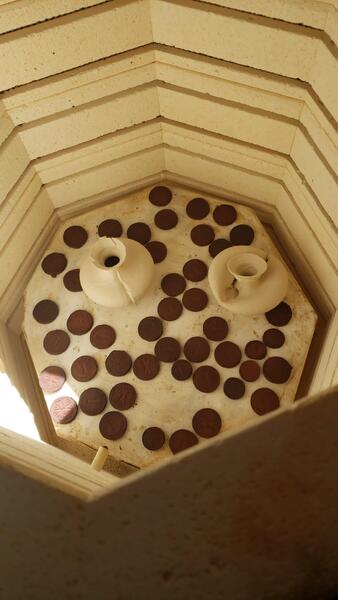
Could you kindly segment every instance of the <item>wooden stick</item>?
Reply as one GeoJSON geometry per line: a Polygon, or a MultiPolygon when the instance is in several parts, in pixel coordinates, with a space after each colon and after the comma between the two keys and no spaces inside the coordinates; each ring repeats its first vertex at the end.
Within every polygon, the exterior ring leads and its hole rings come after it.
{"type": "Polygon", "coordinates": [[[100,446],[98,449],[96,454],[91,464],[91,466],[94,470],[98,471],[102,470],[109,453],[108,450],[109,449],[105,446],[100,446]]]}

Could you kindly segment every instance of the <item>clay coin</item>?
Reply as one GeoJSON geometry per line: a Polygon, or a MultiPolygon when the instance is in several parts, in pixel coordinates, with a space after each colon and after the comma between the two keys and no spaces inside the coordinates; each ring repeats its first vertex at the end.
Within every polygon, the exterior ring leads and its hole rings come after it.
{"type": "Polygon", "coordinates": [[[102,436],[107,439],[112,440],[116,440],[121,438],[125,434],[127,427],[127,420],[125,416],[121,413],[116,411],[111,411],[104,414],[100,421],[99,425],[99,429],[102,436]]]}
{"type": "Polygon", "coordinates": [[[186,283],[185,278],[181,275],[177,273],[171,273],[164,276],[161,281],[161,286],[163,291],[169,296],[177,296],[183,293],[186,287],[186,283]]]}
{"type": "Polygon", "coordinates": [[[232,224],[236,220],[237,216],[237,210],[232,206],[227,204],[223,204],[216,207],[213,212],[213,217],[216,223],[220,225],[225,226],[232,224]]]}
{"type": "Polygon", "coordinates": [[[46,393],[53,393],[59,391],[62,387],[66,380],[66,376],[64,370],[57,366],[48,366],[40,373],[39,378],[39,383],[42,390],[46,393]]]}
{"type": "Polygon", "coordinates": [[[178,222],[178,218],[176,212],[170,209],[163,209],[156,213],[154,220],[156,226],[163,230],[169,230],[175,227],[178,222]]]}
{"type": "Polygon", "coordinates": [[[54,355],[58,355],[66,351],[70,343],[70,339],[68,333],[62,330],[54,330],[47,333],[44,339],[43,344],[45,351],[50,354],[54,355]]]}
{"type": "Polygon", "coordinates": [[[130,371],[132,364],[132,360],[130,356],[127,352],[120,350],[115,350],[110,353],[107,358],[105,362],[106,368],[109,373],[114,376],[123,376],[130,371]]]}
{"type": "Polygon", "coordinates": [[[266,347],[264,343],[258,340],[253,340],[249,342],[248,342],[245,347],[245,354],[250,358],[258,360],[265,358],[267,351],[266,347]]]}
{"type": "Polygon", "coordinates": [[[198,259],[191,259],[184,264],[183,269],[183,273],[186,279],[193,282],[200,282],[206,277],[208,272],[208,268],[206,264],[202,261],[198,259]]]}
{"type": "Polygon", "coordinates": [[[155,354],[160,361],[170,363],[175,361],[179,358],[181,351],[180,345],[178,341],[171,337],[163,337],[156,343],[155,348],[155,354]]]}
{"type": "Polygon", "coordinates": [[[208,297],[206,293],[202,289],[196,288],[192,288],[185,291],[182,300],[184,307],[191,311],[196,312],[203,310],[207,306],[208,302],[208,297]]]}
{"type": "Polygon", "coordinates": [[[242,398],[245,392],[245,383],[240,379],[233,377],[227,379],[224,384],[223,388],[225,395],[231,399],[236,400],[242,398]]]}
{"type": "Polygon", "coordinates": [[[77,414],[78,407],[74,399],[67,396],[66,396],[55,399],[51,405],[50,409],[50,413],[52,418],[55,423],[60,424],[65,424],[69,423],[74,420],[77,414]]]}
{"type": "Polygon", "coordinates": [[[51,253],[44,258],[41,264],[43,271],[50,276],[55,277],[62,272],[63,272],[67,265],[67,260],[64,254],[58,253],[51,253]]]}
{"type": "Polygon", "coordinates": [[[98,366],[96,361],[93,357],[89,356],[79,356],[72,364],[71,369],[71,373],[74,379],[81,382],[86,382],[92,379],[96,376],[98,370],[98,366]]]}
{"type": "Polygon", "coordinates": [[[88,238],[88,233],[83,227],[79,226],[71,226],[64,231],[63,238],[65,244],[72,248],[79,248],[83,246],[86,242],[88,238]]]}
{"type": "Polygon", "coordinates": [[[169,446],[173,454],[176,454],[197,444],[198,443],[198,439],[193,432],[188,430],[182,429],[174,432],[171,436],[169,440],[169,446]]]}
{"type": "Polygon", "coordinates": [[[160,363],[159,359],[155,356],[151,354],[143,354],[138,357],[134,362],[133,367],[134,374],[141,380],[150,380],[154,378],[158,373],[160,369],[160,363]]]}
{"type": "Polygon", "coordinates": [[[279,399],[276,393],[272,390],[268,388],[259,388],[252,393],[251,400],[251,406],[255,413],[259,415],[263,415],[268,413],[278,408],[280,404],[279,399]]]}
{"type": "Polygon", "coordinates": [[[194,430],[200,437],[209,438],[213,437],[218,434],[221,428],[222,422],[220,416],[216,410],[209,408],[204,408],[197,411],[193,417],[192,421],[192,425],[194,430]]]}
{"type": "Polygon", "coordinates": [[[149,194],[149,199],[152,204],[156,206],[161,206],[159,207],[165,206],[169,204],[172,198],[172,193],[170,189],[168,187],[164,186],[157,186],[153,188],[152,189],[149,194]]]}
{"type": "Polygon", "coordinates": [[[273,383],[285,383],[289,378],[291,374],[292,368],[290,364],[284,358],[280,357],[271,357],[266,360],[263,365],[263,373],[267,380],[273,383]]]}
{"type": "Polygon", "coordinates": [[[192,373],[192,365],[187,361],[183,359],[180,359],[175,362],[172,366],[171,371],[172,375],[175,379],[179,381],[183,381],[189,379],[192,373]]]}
{"type": "Polygon", "coordinates": [[[82,286],[80,280],[80,270],[78,269],[74,269],[69,271],[64,275],[63,280],[64,285],[66,289],[72,292],[77,292],[82,291],[82,286]]]}
{"type": "Polygon", "coordinates": [[[203,331],[205,335],[209,340],[216,341],[222,341],[227,335],[228,331],[228,327],[227,322],[223,318],[215,316],[216,317],[210,317],[204,322],[203,327],[203,331]]]}
{"type": "Polygon", "coordinates": [[[284,343],[285,341],[285,337],[282,331],[272,328],[267,330],[266,330],[263,335],[263,341],[265,345],[271,348],[277,348],[281,347],[284,343]]]}
{"type": "Polygon", "coordinates": [[[92,345],[96,348],[101,349],[105,349],[111,346],[114,342],[116,338],[116,334],[114,329],[110,326],[106,324],[101,324],[103,325],[98,325],[91,331],[90,336],[90,341],[92,345]]]}
{"type": "Polygon", "coordinates": [[[164,445],[165,441],[165,435],[162,429],[158,427],[148,427],[144,432],[142,436],[142,442],[145,448],[149,450],[154,451],[158,450],[164,445]]]}
{"type": "Polygon", "coordinates": [[[149,316],[151,317],[146,317],[140,321],[138,328],[138,332],[141,338],[147,341],[153,341],[157,340],[162,336],[163,332],[163,325],[161,320],[157,317],[149,316]]]}
{"type": "Polygon", "coordinates": [[[173,298],[165,298],[161,300],[158,306],[158,313],[161,318],[167,321],[172,321],[177,319],[181,316],[183,308],[181,302],[177,298],[173,298]]]}
{"type": "Polygon", "coordinates": [[[136,401],[137,395],[135,388],[130,383],[122,382],[117,384],[111,389],[109,397],[110,402],[113,407],[119,410],[127,410],[134,406],[136,401]]]}
{"type": "Polygon", "coordinates": [[[197,368],[193,375],[193,382],[196,388],[200,391],[206,393],[210,393],[216,390],[220,383],[220,377],[218,371],[214,367],[206,365],[197,368]]]}
{"type": "Polygon", "coordinates": [[[107,397],[104,391],[98,388],[88,388],[81,393],[79,400],[79,406],[83,413],[89,416],[94,416],[102,413],[106,406],[107,402],[107,397]]]}
{"type": "Polygon", "coordinates": [[[161,242],[157,241],[151,241],[145,245],[146,249],[148,250],[152,257],[154,264],[157,264],[161,262],[166,258],[167,254],[167,248],[165,244],[161,242]]]}
{"type": "Polygon", "coordinates": [[[245,381],[250,382],[256,381],[260,375],[260,367],[258,363],[252,360],[249,360],[245,361],[240,365],[239,372],[241,376],[245,381]]]}
{"type": "Polygon", "coordinates": [[[205,338],[197,336],[188,339],[185,344],[183,350],[186,357],[189,361],[194,362],[202,362],[207,359],[210,353],[210,348],[209,344],[205,338]]]}
{"type": "Polygon", "coordinates": [[[194,244],[200,246],[205,246],[211,244],[215,237],[215,234],[211,226],[205,224],[201,224],[194,227],[191,231],[191,238],[194,244]]]}
{"type": "Polygon", "coordinates": [[[224,341],[217,346],[215,350],[215,358],[218,364],[223,367],[230,368],[234,367],[240,363],[242,354],[240,348],[235,343],[228,341],[224,341]]]}
{"type": "Polygon", "coordinates": [[[47,324],[55,320],[59,313],[59,309],[56,303],[50,300],[45,299],[41,301],[36,304],[33,310],[33,316],[36,321],[42,324],[47,324]]]}
{"type": "Polygon", "coordinates": [[[271,310],[265,313],[267,320],[273,325],[277,327],[284,326],[288,324],[292,316],[292,310],[290,306],[285,302],[281,302],[281,303],[271,310]]]}
{"type": "Polygon", "coordinates": [[[151,236],[151,232],[150,228],[147,224],[140,222],[136,222],[128,227],[127,232],[127,237],[136,241],[143,245],[147,244],[150,240],[151,236]]]}
{"type": "Polygon", "coordinates": [[[231,228],[230,235],[230,240],[233,245],[250,245],[254,238],[254,230],[250,226],[243,224],[231,228]]]}
{"type": "Polygon", "coordinates": [[[196,220],[200,220],[204,218],[208,215],[210,210],[209,203],[203,198],[198,197],[189,201],[186,208],[186,212],[189,217],[196,220]]]}
{"type": "Polygon", "coordinates": [[[93,325],[93,319],[92,315],[88,312],[84,310],[76,310],[68,317],[67,324],[67,328],[72,334],[77,335],[83,335],[87,333],[91,329],[93,325]]]}
{"type": "Polygon", "coordinates": [[[226,249],[232,246],[232,245],[228,240],[224,239],[215,239],[209,246],[209,252],[210,256],[214,258],[216,256],[221,252],[226,249]]]}
{"type": "Polygon", "coordinates": [[[122,226],[120,222],[118,220],[114,219],[107,219],[100,223],[98,227],[98,235],[101,237],[120,237],[122,234],[122,226]]]}

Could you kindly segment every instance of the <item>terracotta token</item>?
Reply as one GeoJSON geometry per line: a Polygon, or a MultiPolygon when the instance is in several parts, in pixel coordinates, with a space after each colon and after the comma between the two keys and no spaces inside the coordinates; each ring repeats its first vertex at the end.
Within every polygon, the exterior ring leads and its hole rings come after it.
{"type": "Polygon", "coordinates": [[[233,377],[226,379],[223,388],[225,395],[232,399],[236,400],[242,398],[245,392],[245,383],[240,379],[233,377]]]}
{"type": "Polygon", "coordinates": [[[215,316],[216,317],[210,317],[204,322],[203,327],[203,331],[205,335],[209,340],[216,341],[222,341],[227,335],[228,331],[228,327],[227,322],[223,318],[215,316]]]}
{"type": "Polygon", "coordinates": [[[182,300],[184,307],[191,311],[196,312],[203,310],[207,306],[208,302],[208,296],[204,290],[197,288],[191,288],[186,291],[183,296],[182,300]]]}
{"type": "Polygon", "coordinates": [[[59,313],[59,309],[56,303],[50,300],[45,299],[41,301],[36,304],[33,310],[33,316],[36,321],[42,324],[46,324],[50,323],[55,320],[59,313]]]}
{"type": "Polygon", "coordinates": [[[174,432],[171,436],[169,440],[169,446],[173,454],[176,454],[197,444],[198,444],[198,439],[193,432],[188,430],[182,429],[174,432]]]}
{"type": "Polygon", "coordinates": [[[175,379],[179,381],[183,381],[189,379],[192,373],[192,365],[187,361],[183,359],[180,359],[175,362],[172,366],[171,371],[172,375],[175,379]]]}
{"type": "Polygon", "coordinates": [[[194,244],[201,246],[205,246],[211,244],[215,237],[215,234],[211,226],[206,224],[201,224],[194,227],[191,231],[191,238],[194,244]]]}
{"type": "Polygon", "coordinates": [[[67,265],[67,260],[64,254],[58,253],[51,253],[44,258],[41,264],[43,271],[50,276],[55,277],[62,272],[63,272],[67,265]]]}
{"type": "Polygon", "coordinates": [[[189,201],[186,208],[186,212],[189,217],[196,220],[200,220],[204,218],[209,214],[210,210],[209,203],[203,198],[198,197],[189,201]]]}
{"type": "Polygon", "coordinates": [[[254,238],[254,230],[250,226],[243,224],[231,228],[230,235],[230,240],[233,245],[250,245],[254,238]]]}
{"type": "Polygon", "coordinates": [[[83,246],[86,242],[88,238],[88,233],[83,227],[79,226],[71,226],[64,231],[63,238],[65,244],[72,248],[79,248],[83,246]]]}
{"type": "Polygon", "coordinates": [[[136,358],[133,365],[133,369],[134,373],[139,379],[144,380],[150,380],[154,378],[158,373],[160,369],[160,363],[159,359],[155,356],[151,354],[143,354],[136,358]]]}
{"type": "Polygon", "coordinates": [[[152,204],[156,206],[165,206],[170,203],[170,202],[172,198],[172,193],[170,189],[168,187],[164,186],[156,186],[150,191],[149,195],[149,199],[152,204]]]}
{"type": "Polygon", "coordinates": [[[277,348],[281,347],[284,343],[285,341],[285,337],[282,331],[272,328],[267,330],[266,330],[263,335],[263,341],[265,345],[271,348],[277,348]]]}
{"type": "Polygon", "coordinates": [[[163,337],[156,343],[155,348],[155,354],[160,361],[166,362],[170,363],[175,361],[179,358],[181,351],[180,345],[178,341],[171,337],[163,337]]]}
{"type": "Polygon", "coordinates": [[[62,387],[66,380],[66,376],[64,370],[57,366],[48,366],[40,373],[39,378],[39,383],[42,390],[47,393],[53,393],[59,391],[62,387]]]}
{"type": "Polygon", "coordinates": [[[265,313],[267,320],[273,325],[278,327],[287,325],[292,317],[292,310],[290,306],[285,302],[281,302],[281,303],[271,310],[265,313]]]}
{"type": "Polygon", "coordinates": [[[240,365],[239,372],[241,376],[245,381],[250,382],[256,381],[259,378],[260,374],[260,365],[256,362],[252,360],[246,360],[240,365]]]}
{"type": "Polygon", "coordinates": [[[107,439],[112,440],[116,440],[121,438],[125,434],[127,427],[127,420],[125,416],[121,413],[116,411],[111,411],[104,414],[100,421],[99,425],[99,429],[102,436],[107,439]]]}
{"type": "Polygon", "coordinates": [[[92,315],[88,312],[84,310],[76,310],[68,317],[67,322],[67,328],[72,334],[77,335],[83,335],[87,333],[91,329],[93,325],[93,319],[92,315]]]}
{"type": "Polygon", "coordinates": [[[202,261],[198,259],[191,259],[184,264],[183,269],[183,273],[186,279],[193,282],[199,282],[203,280],[207,276],[208,272],[208,268],[206,264],[202,261]]]}
{"type": "Polygon", "coordinates": [[[161,300],[158,306],[158,313],[161,318],[167,321],[172,321],[177,319],[181,316],[183,308],[181,302],[177,298],[173,298],[165,298],[161,300]]]}
{"type": "Polygon", "coordinates": [[[47,333],[44,339],[43,344],[45,351],[50,354],[54,355],[58,355],[66,351],[70,343],[70,339],[68,333],[62,330],[54,330],[47,333]]]}
{"type": "Polygon", "coordinates": [[[106,359],[105,363],[108,373],[114,376],[123,376],[130,371],[132,364],[132,360],[130,356],[127,352],[120,350],[115,350],[110,353],[106,359]]]}
{"type": "Polygon", "coordinates": [[[218,364],[223,367],[230,368],[235,366],[240,363],[242,354],[240,348],[234,343],[229,341],[225,341],[220,343],[215,350],[215,358],[218,364]]]}
{"type": "Polygon", "coordinates": [[[109,400],[112,406],[117,409],[122,411],[127,410],[134,406],[136,401],[137,395],[135,388],[130,383],[122,382],[115,385],[110,391],[109,400]]]}
{"type": "Polygon", "coordinates": [[[78,407],[74,399],[70,397],[65,396],[55,399],[51,405],[50,409],[50,413],[52,418],[55,423],[60,424],[65,424],[69,423],[74,420],[77,414],[78,407]]]}
{"type": "Polygon", "coordinates": [[[258,340],[253,340],[249,342],[248,342],[245,347],[245,354],[250,358],[258,360],[262,359],[266,356],[267,352],[267,351],[266,347],[264,343],[258,340]]]}
{"type": "Polygon", "coordinates": [[[146,317],[140,321],[138,328],[138,332],[141,338],[147,341],[153,341],[157,340],[162,336],[163,332],[163,326],[162,322],[158,317],[154,317],[150,316],[151,317],[146,317]]]}
{"type": "Polygon", "coordinates": [[[178,218],[176,212],[170,209],[163,209],[156,213],[154,220],[156,226],[163,230],[169,230],[175,227],[178,222],[178,218]]]}
{"type": "Polygon", "coordinates": [[[197,368],[193,375],[193,381],[196,388],[200,391],[206,393],[210,393],[216,390],[220,383],[220,377],[218,372],[213,366],[204,365],[197,368]]]}
{"type": "Polygon", "coordinates": [[[276,393],[272,390],[268,388],[259,388],[252,393],[251,400],[251,405],[255,413],[259,415],[263,415],[272,411],[278,408],[280,404],[279,399],[276,393]]]}
{"type": "Polygon", "coordinates": [[[145,447],[149,450],[155,451],[160,449],[164,445],[165,441],[165,435],[162,429],[157,427],[150,427],[145,430],[142,436],[142,442],[145,447]]]}
{"type": "Polygon", "coordinates": [[[161,286],[163,291],[169,296],[177,296],[183,293],[186,287],[186,283],[185,278],[181,275],[177,273],[171,273],[164,276],[161,281],[161,286]]]}
{"type": "Polygon", "coordinates": [[[99,224],[98,229],[98,235],[101,237],[120,237],[122,234],[122,227],[121,223],[117,220],[113,219],[107,219],[99,224]]]}
{"type": "Polygon", "coordinates": [[[195,432],[200,436],[205,438],[209,438],[213,437],[218,434],[221,428],[222,422],[219,414],[214,409],[208,408],[198,410],[193,417],[192,421],[192,425],[195,432]]]}
{"type": "Polygon", "coordinates": [[[161,242],[157,241],[151,241],[145,245],[146,249],[148,250],[152,257],[154,264],[157,264],[161,262],[166,258],[167,254],[167,248],[165,244],[161,242]]]}
{"type": "Polygon", "coordinates": [[[79,406],[83,413],[89,416],[94,416],[102,413],[106,406],[107,402],[107,397],[104,391],[98,388],[88,388],[81,393],[79,400],[79,406]]]}
{"type": "Polygon", "coordinates": [[[215,239],[209,246],[209,252],[210,256],[214,258],[216,256],[221,252],[226,249],[232,246],[232,245],[228,240],[224,239],[215,239]]]}
{"type": "Polygon", "coordinates": [[[150,240],[151,236],[151,231],[150,227],[146,224],[141,222],[136,222],[129,226],[127,230],[127,238],[137,241],[143,245],[147,244],[150,240]]]}
{"type": "Polygon", "coordinates": [[[96,376],[98,370],[98,366],[96,361],[93,357],[89,356],[79,356],[72,364],[71,369],[71,373],[74,379],[81,382],[86,382],[92,379],[96,376]]]}
{"type": "Polygon", "coordinates": [[[202,362],[208,358],[210,353],[210,348],[209,344],[205,338],[197,336],[188,339],[185,344],[183,350],[186,357],[189,361],[194,362],[202,362]]]}
{"type": "Polygon", "coordinates": [[[216,223],[220,225],[225,226],[232,224],[236,220],[237,216],[237,211],[232,205],[223,204],[216,207],[213,212],[213,217],[216,223]]]}
{"type": "Polygon", "coordinates": [[[271,357],[266,360],[263,365],[263,373],[267,380],[273,383],[285,383],[289,379],[292,369],[291,365],[284,358],[280,357],[271,357]]]}
{"type": "Polygon", "coordinates": [[[80,270],[78,269],[74,269],[69,271],[64,275],[63,280],[64,285],[69,291],[73,292],[77,292],[82,291],[82,286],[80,280],[80,270]]]}
{"type": "Polygon", "coordinates": [[[116,338],[116,334],[114,329],[110,326],[106,324],[101,324],[103,325],[98,325],[91,331],[90,336],[90,341],[92,345],[96,348],[101,349],[105,349],[111,346],[114,342],[116,338]]]}

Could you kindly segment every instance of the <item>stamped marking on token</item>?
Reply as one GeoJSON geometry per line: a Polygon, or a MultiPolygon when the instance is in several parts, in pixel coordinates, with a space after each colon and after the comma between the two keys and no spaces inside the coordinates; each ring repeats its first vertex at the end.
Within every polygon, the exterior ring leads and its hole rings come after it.
{"type": "Polygon", "coordinates": [[[56,392],[60,390],[64,384],[66,380],[66,376],[64,371],[61,367],[55,366],[49,366],[42,370],[39,376],[39,383],[42,390],[46,393],[52,393],[56,392]]]}
{"type": "Polygon", "coordinates": [[[209,344],[205,338],[199,336],[195,336],[188,339],[185,344],[183,350],[186,357],[189,361],[194,362],[202,362],[208,358],[210,353],[210,348],[209,344]]]}
{"type": "Polygon", "coordinates": [[[95,416],[103,412],[106,406],[107,402],[107,397],[104,391],[98,388],[88,388],[81,393],[79,400],[79,406],[83,413],[89,416],[95,416]]]}
{"type": "Polygon", "coordinates": [[[115,385],[110,391],[109,400],[112,406],[117,409],[122,411],[127,410],[134,406],[137,398],[137,393],[134,387],[130,384],[126,382],[122,382],[115,385]]]}
{"type": "Polygon", "coordinates": [[[218,372],[213,366],[204,365],[197,368],[193,375],[193,382],[196,388],[200,391],[206,393],[211,393],[217,389],[220,383],[220,377],[218,372]]]}
{"type": "Polygon", "coordinates": [[[70,339],[68,333],[62,330],[54,330],[47,333],[44,339],[43,344],[45,351],[50,354],[54,355],[58,355],[66,351],[70,343],[70,339]]]}
{"type": "Polygon", "coordinates": [[[157,317],[150,316],[142,319],[138,326],[138,332],[141,338],[147,341],[156,341],[162,336],[163,332],[163,324],[161,320],[157,317]]]}
{"type": "Polygon", "coordinates": [[[93,325],[93,319],[92,315],[88,312],[84,310],[76,310],[68,317],[67,324],[67,328],[72,334],[77,335],[83,335],[87,333],[91,329],[93,325]]]}
{"type": "Polygon", "coordinates": [[[105,349],[111,346],[115,342],[116,336],[115,330],[107,324],[97,325],[90,333],[90,341],[92,345],[96,348],[101,349],[105,349]]]}
{"type": "Polygon", "coordinates": [[[78,407],[74,399],[67,396],[66,396],[55,399],[51,405],[50,409],[50,413],[53,421],[58,424],[67,424],[74,420],[77,414],[78,407]]]}
{"type": "Polygon", "coordinates": [[[159,339],[155,346],[155,354],[160,361],[165,362],[173,362],[177,360],[180,356],[181,350],[179,342],[175,339],[171,337],[166,337],[159,339]]]}
{"type": "Polygon", "coordinates": [[[86,382],[92,379],[96,376],[98,370],[98,366],[96,361],[93,357],[89,356],[79,356],[72,364],[71,369],[71,373],[74,379],[81,382],[86,382]]]}
{"type": "Polygon", "coordinates": [[[100,421],[99,425],[99,429],[102,436],[107,439],[112,440],[116,440],[121,438],[125,434],[127,427],[128,423],[126,417],[122,413],[115,411],[111,411],[104,414],[100,421]]]}
{"type": "Polygon", "coordinates": [[[258,363],[252,360],[246,360],[240,365],[239,372],[241,376],[245,381],[250,382],[256,381],[259,378],[260,374],[260,367],[258,363]]]}
{"type": "Polygon", "coordinates": [[[157,376],[160,369],[160,363],[159,359],[155,356],[151,354],[143,354],[136,358],[133,365],[133,369],[134,373],[139,379],[144,380],[150,380],[157,376]]]}
{"type": "Polygon", "coordinates": [[[120,350],[113,350],[108,356],[105,363],[108,373],[114,376],[123,376],[129,372],[131,368],[132,364],[132,360],[130,356],[127,352],[120,350]]]}
{"type": "Polygon", "coordinates": [[[190,378],[190,377],[192,373],[192,366],[188,361],[183,359],[178,359],[180,360],[175,361],[171,369],[172,376],[177,380],[180,381],[184,381],[190,378]]]}
{"type": "Polygon", "coordinates": [[[206,438],[210,438],[216,436],[220,431],[222,424],[221,418],[218,412],[213,409],[209,408],[203,408],[196,412],[192,420],[192,425],[195,432],[200,436],[206,438]]]}
{"type": "Polygon", "coordinates": [[[267,351],[266,347],[264,343],[258,340],[253,340],[249,342],[248,342],[245,347],[245,354],[250,358],[258,360],[265,358],[267,351]]]}

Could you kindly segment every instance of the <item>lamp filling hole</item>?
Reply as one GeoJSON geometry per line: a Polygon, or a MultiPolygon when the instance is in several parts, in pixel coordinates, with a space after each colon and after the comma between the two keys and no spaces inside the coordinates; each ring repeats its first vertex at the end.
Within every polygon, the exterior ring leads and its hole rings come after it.
{"type": "Polygon", "coordinates": [[[116,255],[112,255],[107,257],[106,258],[104,261],[104,265],[107,267],[113,267],[117,265],[120,261],[119,257],[115,256],[116,255]]]}

